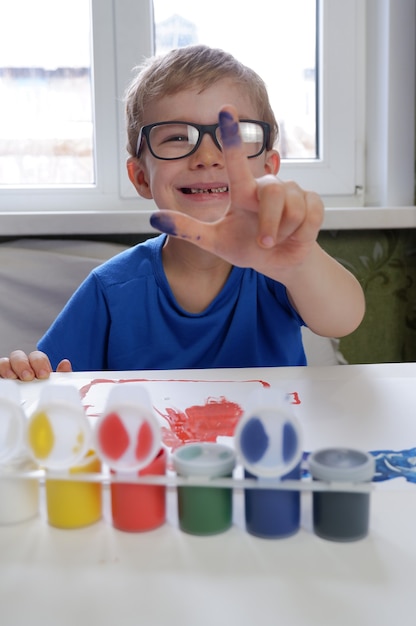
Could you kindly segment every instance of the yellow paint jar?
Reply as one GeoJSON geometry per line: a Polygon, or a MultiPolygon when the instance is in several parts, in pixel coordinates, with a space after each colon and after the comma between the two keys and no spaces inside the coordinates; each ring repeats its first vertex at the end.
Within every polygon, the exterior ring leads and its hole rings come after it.
{"type": "MultiPolygon", "coordinates": [[[[80,481],[55,478],[48,478],[48,471],[45,480],[48,523],[56,527],[70,529],[86,526],[94,523],[100,520],[102,516],[102,486],[101,481],[95,482],[80,481]]],[[[76,473],[101,473],[101,462],[93,450],[90,450],[81,462],[67,470],[76,477],[76,473]]]]}

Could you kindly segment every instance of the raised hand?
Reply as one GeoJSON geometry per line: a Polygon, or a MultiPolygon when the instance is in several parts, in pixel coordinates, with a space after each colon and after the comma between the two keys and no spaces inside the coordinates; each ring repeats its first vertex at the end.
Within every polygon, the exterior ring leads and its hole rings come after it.
{"type": "MultiPolygon", "coordinates": [[[[160,211],[152,215],[151,222],[155,228],[170,235],[190,241],[201,248],[216,255],[237,266],[249,267],[277,279],[291,267],[295,267],[304,262],[314,246],[323,218],[323,203],[317,194],[303,191],[297,184],[281,182],[273,173],[267,173],[258,179],[254,177],[248,160],[242,148],[239,132],[237,110],[231,106],[225,106],[219,114],[225,165],[227,173],[230,197],[230,204],[224,216],[215,222],[206,223],[179,212],[169,211],[160,211]]],[[[276,153],[276,171],[280,161],[276,153]]]]}

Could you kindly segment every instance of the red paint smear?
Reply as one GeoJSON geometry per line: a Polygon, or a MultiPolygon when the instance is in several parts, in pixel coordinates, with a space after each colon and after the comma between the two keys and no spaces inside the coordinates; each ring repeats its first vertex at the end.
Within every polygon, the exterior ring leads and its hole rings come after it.
{"type": "Polygon", "coordinates": [[[182,411],[172,408],[165,408],[166,413],[158,412],[169,422],[170,430],[162,428],[162,438],[165,445],[173,449],[185,443],[204,441],[215,442],[218,436],[233,436],[238,421],[243,414],[243,409],[237,403],[229,401],[224,396],[218,399],[208,398],[204,405],[194,405],[182,411]]]}
{"type": "MultiPolygon", "coordinates": [[[[164,413],[154,407],[157,412],[168,422],[170,428],[162,427],[162,440],[167,447],[174,449],[183,443],[203,441],[216,441],[217,436],[233,436],[237,422],[243,414],[243,410],[237,403],[229,401],[223,397],[218,400],[208,398],[204,405],[198,405],[187,408],[183,411],[173,408],[166,408],[164,413]]],[[[270,388],[271,384],[260,379],[253,379],[241,381],[231,380],[216,380],[212,381],[196,379],[153,379],[145,378],[123,379],[94,379],[80,389],[81,399],[85,398],[92,387],[101,384],[109,384],[137,382],[160,382],[201,383],[215,382],[230,383],[258,383],[264,388],[270,388]]],[[[291,404],[298,405],[302,403],[297,391],[287,394],[292,397],[291,404]]],[[[93,407],[85,405],[86,410],[93,407]]]]}
{"type": "Polygon", "coordinates": [[[83,400],[86,397],[91,388],[100,384],[142,382],[165,382],[196,383],[205,383],[210,382],[219,383],[217,382],[226,383],[259,383],[264,388],[270,388],[270,383],[259,379],[241,381],[231,380],[216,380],[212,381],[204,380],[182,379],[150,379],[146,378],[126,379],[122,379],[118,380],[101,378],[103,379],[93,379],[87,384],[80,388],[79,392],[83,400]]]}
{"type": "Polygon", "coordinates": [[[288,395],[292,396],[292,400],[291,404],[296,405],[297,405],[301,404],[301,400],[299,396],[298,392],[292,392],[288,395]]]}
{"type": "Polygon", "coordinates": [[[135,453],[136,459],[140,461],[148,456],[152,448],[153,442],[153,432],[148,422],[146,420],[141,426],[138,432],[137,439],[137,443],[135,453]]]}
{"type": "Polygon", "coordinates": [[[114,412],[108,414],[101,424],[99,431],[99,441],[103,452],[107,457],[115,460],[121,457],[125,452],[129,444],[129,436],[118,414],[114,412]]]}

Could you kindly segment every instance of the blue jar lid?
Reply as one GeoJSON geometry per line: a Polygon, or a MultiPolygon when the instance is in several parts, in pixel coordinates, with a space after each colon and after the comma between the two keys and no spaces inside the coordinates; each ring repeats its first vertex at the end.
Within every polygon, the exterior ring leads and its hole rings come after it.
{"type": "Polygon", "coordinates": [[[313,478],[328,482],[332,481],[345,482],[358,482],[371,481],[373,477],[375,469],[375,459],[370,453],[350,448],[326,448],[315,451],[311,454],[308,461],[310,471],[313,478]]]}
{"type": "Polygon", "coordinates": [[[257,395],[253,400],[251,408],[238,424],[234,436],[237,453],[244,467],[252,474],[258,477],[269,478],[280,478],[292,471],[300,461],[302,456],[302,435],[300,425],[293,413],[285,395],[278,390],[267,390],[257,395]]]}

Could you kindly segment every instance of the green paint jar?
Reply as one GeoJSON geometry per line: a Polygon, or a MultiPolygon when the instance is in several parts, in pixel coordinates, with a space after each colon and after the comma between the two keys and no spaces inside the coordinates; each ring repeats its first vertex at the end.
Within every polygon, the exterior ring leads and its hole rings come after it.
{"type": "MultiPolygon", "coordinates": [[[[177,486],[179,527],[182,531],[196,535],[212,535],[226,531],[232,524],[232,502],[233,492],[231,488],[190,486],[177,486]]],[[[173,466],[179,476],[188,477],[202,477],[211,478],[232,476],[236,461],[234,452],[230,447],[220,444],[204,442],[187,444],[177,449],[173,455],[173,466]]]]}

